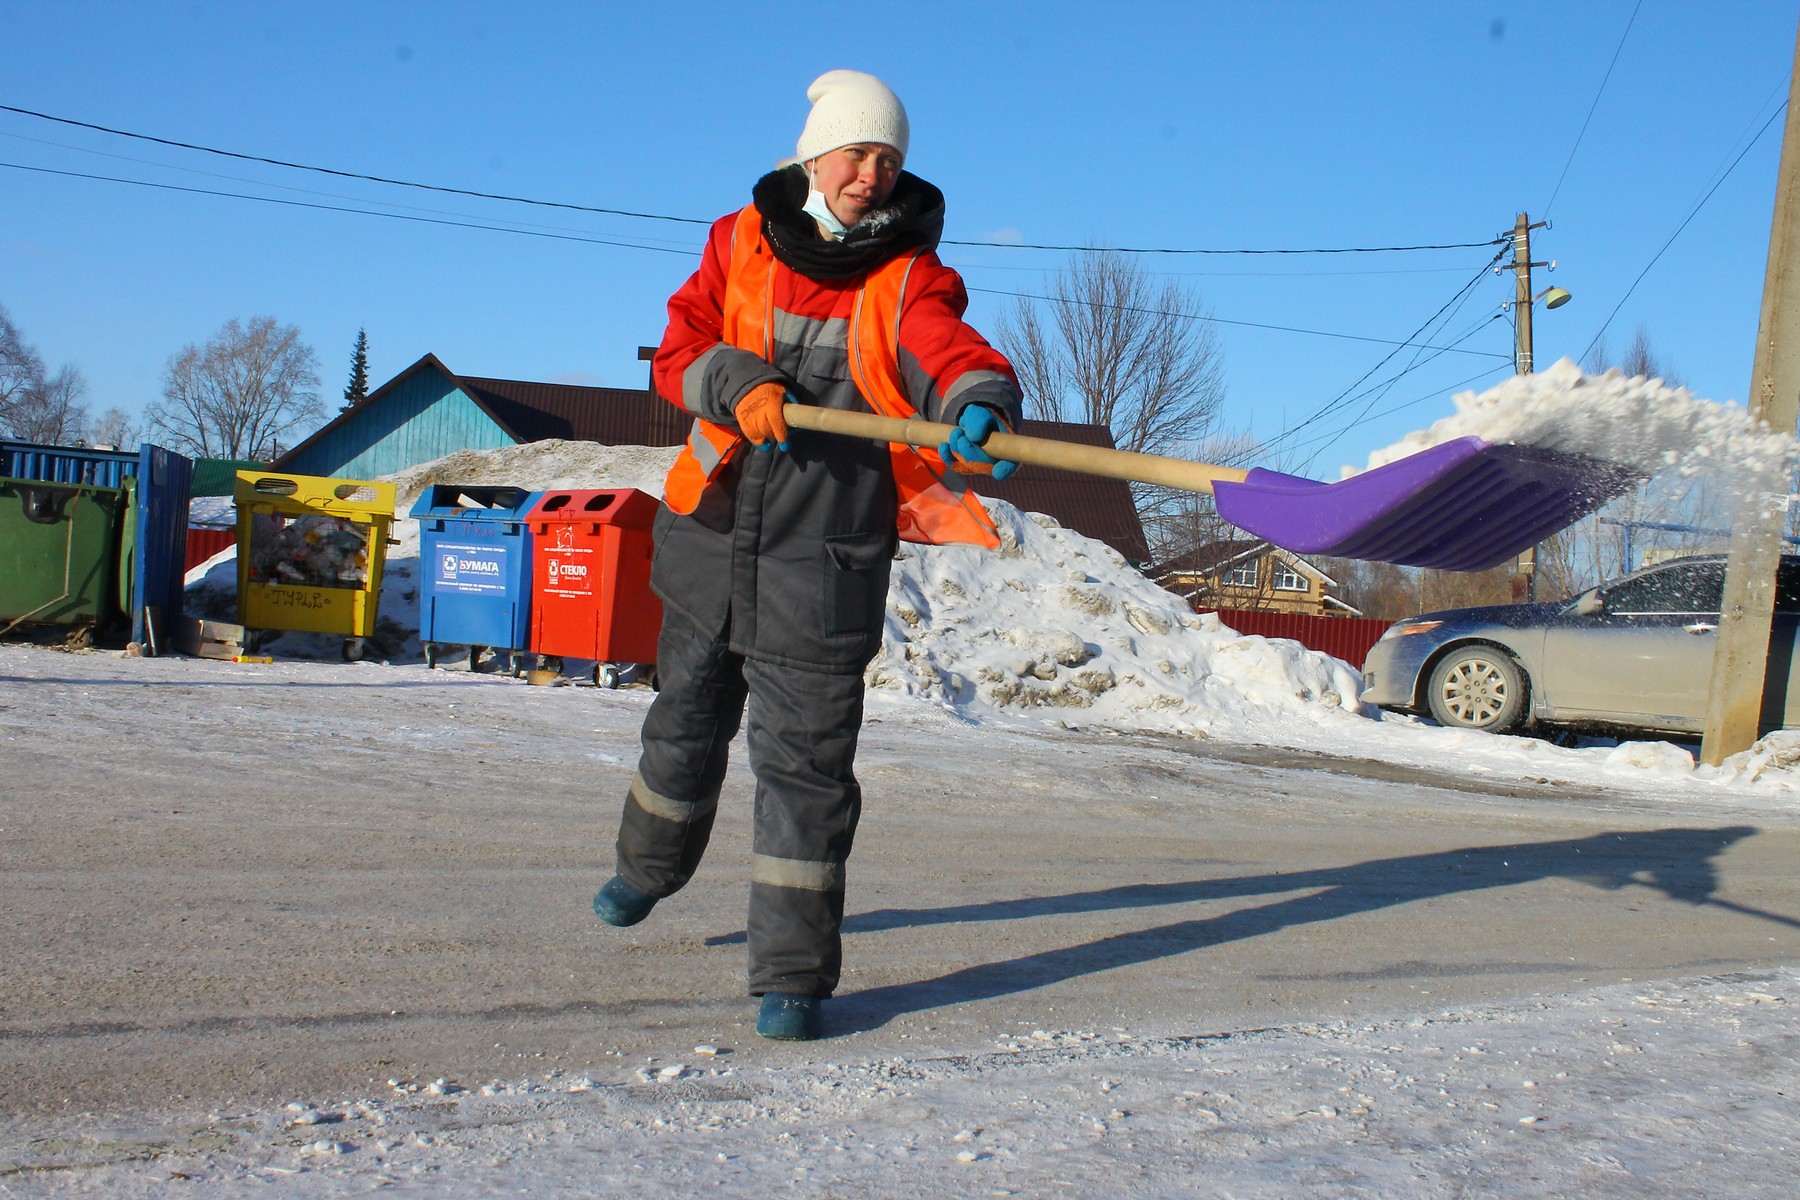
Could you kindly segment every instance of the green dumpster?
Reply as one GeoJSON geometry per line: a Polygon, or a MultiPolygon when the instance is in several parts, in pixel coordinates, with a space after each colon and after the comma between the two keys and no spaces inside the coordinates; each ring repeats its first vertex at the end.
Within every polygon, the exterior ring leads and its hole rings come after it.
{"type": "Polygon", "coordinates": [[[120,531],[127,501],[124,489],[0,477],[0,635],[27,624],[67,627],[71,642],[90,642],[96,627],[108,626],[119,611],[116,588],[120,531]]]}

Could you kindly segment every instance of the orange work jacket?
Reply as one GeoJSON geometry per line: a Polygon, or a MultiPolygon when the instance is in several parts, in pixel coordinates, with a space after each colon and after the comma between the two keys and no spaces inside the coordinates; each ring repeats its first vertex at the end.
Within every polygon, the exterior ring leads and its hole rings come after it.
{"type": "MultiPolygon", "coordinates": [[[[858,290],[847,334],[851,376],[859,392],[875,412],[898,419],[918,416],[908,397],[898,362],[899,324],[908,276],[920,249],[897,256],[867,274],[858,290]]],[[[935,450],[896,443],[889,446],[898,506],[897,531],[901,540],[930,544],[965,543],[996,549],[1000,543],[996,526],[978,498],[950,473],[935,450]]],[[[752,205],[741,210],[735,222],[723,309],[723,340],[772,362],[773,286],[777,262],[762,233],[762,214],[752,205]]],[[[747,442],[737,429],[698,418],[665,481],[664,501],[675,513],[692,514],[707,488],[717,486],[720,472],[747,442]]]]}

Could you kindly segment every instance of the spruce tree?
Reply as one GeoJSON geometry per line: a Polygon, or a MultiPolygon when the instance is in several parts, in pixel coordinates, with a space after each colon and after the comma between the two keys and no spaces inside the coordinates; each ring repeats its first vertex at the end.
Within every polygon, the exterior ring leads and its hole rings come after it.
{"type": "Polygon", "coordinates": [[[344,403],[339,412],[347,412],[366,398],[368,394],[368,370],[366,329],[360,329],[354,347],[350,378],[344,393],[344,403]]]}

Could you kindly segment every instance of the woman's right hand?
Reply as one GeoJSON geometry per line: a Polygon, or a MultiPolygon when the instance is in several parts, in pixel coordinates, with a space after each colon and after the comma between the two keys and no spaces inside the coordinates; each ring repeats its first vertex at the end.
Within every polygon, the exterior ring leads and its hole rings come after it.
{"type": "Polygon", "coordinates": [[[783,384],[771,381],[755,386],[738,401],[733,411],[741,433],[761,451],[766,451],[773,447],[784,452],[788,450],[788,429],[783,412],[783,406],[789,398],[783,384]]]}

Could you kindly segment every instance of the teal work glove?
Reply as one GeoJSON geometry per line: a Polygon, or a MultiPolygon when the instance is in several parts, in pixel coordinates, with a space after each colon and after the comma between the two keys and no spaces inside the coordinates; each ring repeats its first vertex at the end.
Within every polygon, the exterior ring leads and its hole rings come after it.
{"type": "Polygon", "coordinates": [[[1002,418],[992,409],[972,403],[962,411],[957,425],[946,442],[940,445],[939,452],[951,468],[962,474],[990,474],[997,481],[1002,481],[1016,469],[1016,462],[996,459],[980,447],[992,433],[1009,431],[1002,418]]]}

